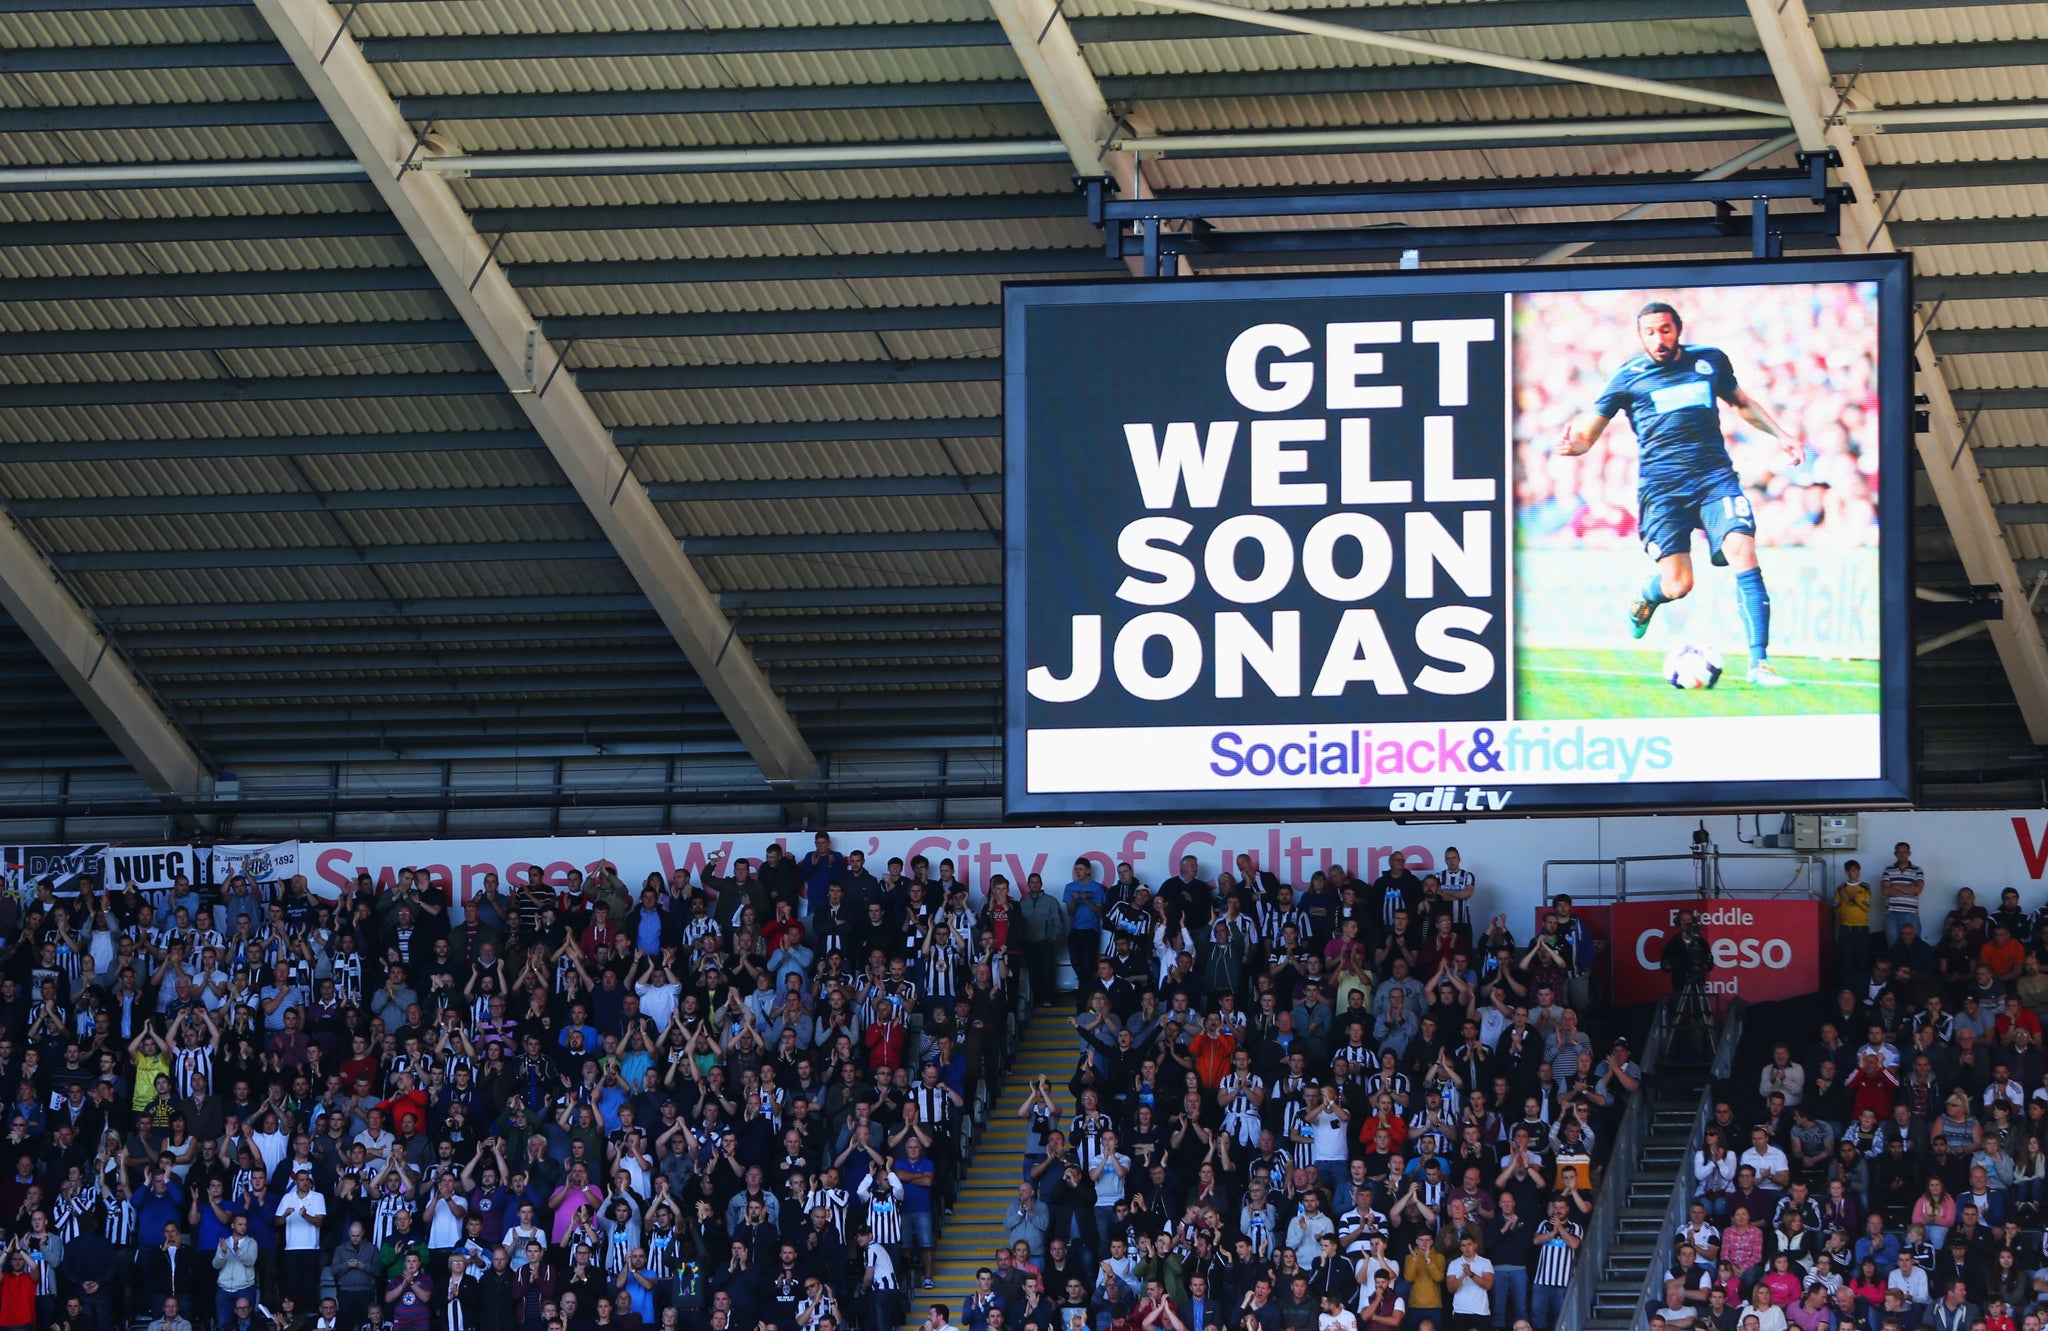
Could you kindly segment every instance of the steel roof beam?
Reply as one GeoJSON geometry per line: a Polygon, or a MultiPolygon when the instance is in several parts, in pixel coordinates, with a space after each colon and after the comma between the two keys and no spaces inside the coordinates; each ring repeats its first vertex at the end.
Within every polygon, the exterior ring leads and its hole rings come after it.
{"type": "MultiPolygon", "coordinates": [[[[479,700],[452,711],[445,702],[384,701],[361,703],[317,701],[302,704],[254,701],[246,713],[217,715],[196,725],[200,733],[211,735],[224,728],[273,727],[286,718],[311,725],[359,723],[369,725],[409,722],[510,721],[526,718],[573,720],[580,717],[665,717],[672,723],[713,722],[719,716],[714,708],[700,700],[665,702],[662,693],[649,697],[593,697],[577,700],[479,700]]],[[[902,695],[851,693],[826,705],[807,698],[799,709],[821,716],[923,711],[923,706],[907,706],[902,695]]],[[[936,708],[986,708],[992,705],[989,690],[979,688],[919,691],[916,697],[936,708]]]]}
{"type": "MultiPolygon", "coordinates": [[[[567,485],[431,489],[119,496],[14,501],[15,513],[25,519],[198,515],[222,513],[276,513],[577,505],[582,499],[567,485]]],[[[1002,479],[996,472],[959,475],[879,476],[769,480],[643,483],[655,502],[743,501],[812,498],[981,495],[1001,493],[1002,479]]],[[[549,548],[575,544],[556,541],[549,548]]]]}
{"type": "MultiPolygon", "coordinates": [[[[544,447],[538,435],[526,429],[303,436],[274,436],[198,439],[44,440],[0,443],[0,464],[308,455],[530,450],[544,447]]],[[[1002,434],[1000,417],[746,423],[694,426],[651,426],[615,430],[612,437],[622,447],[655,448],[790,443],[848,443],[924,439],[997,438],[1002,434]]]]}
{"type": "Polygon", "coordinates": [[[103,626],[75,596],[31,540],[6,513],[0,509],[0,605],[106,733],[151,790],[163,795],[202,794],[211,777],[208,763],[173,722],[103,626]]]}
{"type": "MultiPolygon", "coordinates": [[[[630,646],[607,640],[596,653],[597,642],[571,648],[425,649],[355,653],[312,650],[302,654],[218,654],[151,656],[148,665],[152,678],[287,675],[308,677],[316,687],[325,679],[363,673],[422,671],[546,670],[566,690],[577,688],[578,672],[644,668],[673,669],[685,665],[671,642],[649,646],[630,646]]],[[[756,659],[765,666],[802,666],[808,663],[841,661],[871,656],[877,639],[865,636],[858,642],[795,643],[756,648],[756,659]]],[[[889,642],[894,658],[984,661],[1002,656],[999,637],[976,641],[889,642]]],[[[347,692],[337,684],[332,692],[347,692]]]]}
{"type": "MultiPolygon", "coordinates": [[[[180,550],[90,551],[52,554],[52,561],[64,571],[76,573],[139,572],[162,570],[348,567],[370,567],[423,564],[579,560],[611,560],[616,556],[606,540],[399,545],[278,547],[180,550]]],[[[987,529],[948,531],[810,532],[763,535],[692,536],[677,543],[690,556],[758,556],[865,553],[882,554],[1001,549],[1000,534],[987,529]]]]}
{"type": "MultiPolygon", "coordinates": [[[[646,692],[661,695],[702,691],[702,684],[683,670],[634,673],[594,672],[586,679],[556,672],[498,677],[447,674],[444,669],[423,676],[355,679],[324,686],[316,673],[305,682],[234,681],[216,684],[166,686],[165,693],[180,707],[214,705],[238,706],[249,698],[429,696],[466,697],[529,693],[549,697],[567,697],[582,693],[646,692]]],[[[823,667],[781,671],[782,687],[792,689],[830,689],[884,685],[998,684],[1001,667],[900,665],[884,662],[846,667],[823,667]]]]}
{"type": "MultiPolygon", "coordinates": [[[[1082,247],[1032,250],[986,250],[751,256],[708,259],[602,261],[510,265],[505,269],[514,287],[609,286],[705,282],[762,282],[958,276],[1042,276],[1097,273],[1120,266],[1108,261],[1099,244],[1082,247]]],[[[155,275],[146,273],[0,280],[0,301],[130,299],[141,297],[263,295],[272,293],[440,290],[429,272],[416,268],[332,268],[262,272],[209,272],[155,275]]]]}
{"type": "Polygon", "coordinates": [[[258,12],[290,54],[298,70],[445,292],[639,584],[765,776],[772,780],[804,779],[815,773],[816,758],[743,642],[734,642],[732,624],[614,444],[573,374],[557,375],[559,360],[445,180],[405,168],[420,139],[348,33],[346,20],[325,0],[255,0],[258,12]]]}
{"type": "MultiPolygon", "coordinates": [[[[1989,630],[2034,744],[2048,744],[2048,642],[2031,612],[2024,585],[1968,445],[1960,412],[1938,362],[1930,362],[1916,380],[1926,401],[1930,429],[1916,436],[1931,487],[1972,584],[1999,588],[2006,612],[1989,630]]],[[[1802,147],[1812,152],[1833,148],[1840,156],[1842,182],[1853,190],[1853,201],[1845,207],[1842,246],[1850,252],[1889,252],[1912,242],[1910,228],[1892,224],[1871,183],[1854,132],[1835,115],[1845,98],[1832,84],[1828,57],[1820,47],[1803,0],[1746,0],[1802,147]]]]}
{"type": "MultiPolygon", "coordinates": [[[[281,376],[251,380],[187,379],[31,383],[0,386],[0,408],[123,404],[288,401],[323,399],[495,396],[505,392],[502,379],[488,372],[281,376]]],[[[848,361],[587,369],[576,372],[586,393],[804,386],[992,382],[1000,378],[1001,358],[993,356],[892,361],[848,361]]]]}
{"type": "MultiPolygon", "coordinates": [[[[164,626],[129,625],[123,639],[132,656],[146,664],[160,653],[184,650],[244,649],[340,651],[383,646],[419,647],[546,642],[596,643],[670,641],[667,631],[650,611],[636,619],[603,619],[589,615],[572,620],[479,624],[356,625],[341,631],[294,626],[235,631],[164,626]]],[[[951,612],[938,624],[924,617],[859,614],[792,616],[751,615],[741,624],[741,636],[753,641],[796,636],[851,635],[868,644],[877,641],[913,643],[926,633],[997,633],[1002,629],[1001,616],[982,612],[951,612]]]]}
{"type": "MultiPolygon", "coordinates": [[[[1078,192],[909,196],[846,199],[486,209],[473,213],[473,228],[489,234],[791,226],[796,227],[874,225],[1070,218],[1085,226],[1086,203],[1078,192]]],[[[43,245],[397,236],[406,234],[398,221],[387,214],[363,211],[322,212],[17,222],[0,225],[0,244],[43,245]]]]}
{"type": "MultiPolygon", "coordinates": [[[[421,598],[402,601],[340,599],[290,602],[194,603],[101,606],[100,619],[110,625],[189,625],[203,623],[285,623],[293,621],[356,620],[422,622],[440,618],[559,616],[584,617],[649,610],[647,599],[638,594],[421,598]]],[[[930,584],[895,587],[828,587],[793,589],[731,589],[718,594],[725,609],[756,614],[869,607],[886,608],[1000,604],[1002,587],[992,584],[930,584]]]]}

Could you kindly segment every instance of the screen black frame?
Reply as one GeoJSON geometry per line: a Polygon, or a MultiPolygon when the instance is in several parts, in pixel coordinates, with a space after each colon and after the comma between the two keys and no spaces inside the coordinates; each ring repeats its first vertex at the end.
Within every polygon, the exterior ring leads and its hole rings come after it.
{"type": "Polygon", "coordinates": [[[1738,783],[1580,784],[1491,783],[1515,790],[1512,811],[1468,813],[1473,817],[1705,810],[1727,811],[1912,807],[1916,793],[1910,750],[1913,708],[1911,609],[1913,597],[1913,316],[1911,255],[1895,254],[1512,269],[1456,269],[1341,275],[1011,283],[1003,288],[1004,487],[1004,809],[1006,818],[1230,814],[1389,817],[1389,787],[1217,792],[1201,790],[1034,793],[1026,789],[1026,533],[1030,531],[1027,313],[1035,307],[1078,304],[1175,305],[1360,294],[1378,296],[1599,290],[1620,287],[1689,287],[1874,281],[1878,286],[1879,440],[1881,774],[1877,778],[1833,781],[1747,781],[1738,783]]]}

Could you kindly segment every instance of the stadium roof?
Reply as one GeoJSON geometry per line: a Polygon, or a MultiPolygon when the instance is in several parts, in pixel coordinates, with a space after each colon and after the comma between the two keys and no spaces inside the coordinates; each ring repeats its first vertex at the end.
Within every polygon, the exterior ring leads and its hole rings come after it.
{"type": "MultiPolygon", "coordinates": [[[[13,522],[0,525],[0,665],[20,706],[0,733],[0,762],[20,774],[137,770],[156,791],[195,792],[220,773],[271,766],[686,755],[710,772],[840,776],[896,754],[968,754],[978,782],[1000,737],[999,293],[1006,280],[1117,275],[1072,183],[1078,169],[1148,190],[1699,175],[1736,160],[1786,167],[1799,147],[1845,152],[1845,247],[1915,251],[1929,414],[1915,545],[1931,598],[2003,592],[2008,614],[1983,633],[1951,621],[1919,662],[1919,721],[1933,802],[2036,799],[2048,726],[2048,659],[2030,603],[2048,568],[2048,141],[2048,4],[1851,0],[1503,0],[1417,5],[1245,1],[1239,16],[1193,0],[505,0],[328,5],[324,0],[0,0],[0,498],[13,522]],[[1329,29],[1268,27],[1276,11],[1329,29]]],[[[1644,256],[1643,247],[1592,246],[1569,261],[1644,256]]],[[[1563,208],[1485,222],[1601,216],[1563,208]]]]}

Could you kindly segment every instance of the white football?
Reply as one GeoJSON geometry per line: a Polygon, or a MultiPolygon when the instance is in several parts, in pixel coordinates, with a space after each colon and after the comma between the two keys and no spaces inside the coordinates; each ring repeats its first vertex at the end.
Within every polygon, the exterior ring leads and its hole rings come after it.
{"type": "Polygon", "coordinates": [[[1665,657],[1662,668],[1663,677],[1672,687],[1683,690],[1713,688],[1722,676],[1724,667],[1721,656],[1712,647],[1689,643],[1674,649],[1665,657]]]}

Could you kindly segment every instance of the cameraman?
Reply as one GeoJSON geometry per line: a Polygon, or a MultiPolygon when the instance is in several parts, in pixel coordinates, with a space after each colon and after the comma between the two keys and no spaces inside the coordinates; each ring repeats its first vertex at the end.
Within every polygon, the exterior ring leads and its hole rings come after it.
{"type": "Polygon", "coordinates": [[[1689,985],[1702,984],[1715,967],[1710,945],[1701,930],[1695,912],[1682,909],[1677,920],[1678,932],[1666,942],[1660,963],[1660,968],[1671,974],[1674,992],[1681,992],[1689,985]]]}

